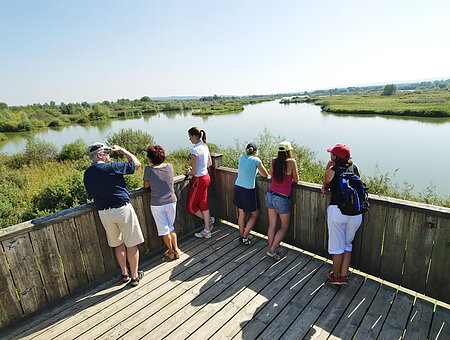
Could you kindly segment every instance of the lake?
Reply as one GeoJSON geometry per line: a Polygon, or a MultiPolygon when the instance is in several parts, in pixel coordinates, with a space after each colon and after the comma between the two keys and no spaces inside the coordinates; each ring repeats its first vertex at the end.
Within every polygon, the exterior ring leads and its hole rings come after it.
{"type": "MultiPolygon", "coordinates": [[[[393,182],[401,184],[407,181],[410,185],[414,185],[414,192],[418,193],[430,185],[436,185],[439,196],[447,196],[450,192],[450,183],[444,170],[450,168],[450,160],[448,148],[450,144],[450,118],[408,118],[367,115],[339,115],[322,112],[320,107],[312,104],[297,104],[283,105],[276,101],[246,106],[244,112],[212,116],[193,116],[188,112],[174,112],[160,113],[135,119],[106,121],[83,126],[70,126],[60,129],[49,129],[33,133],[36,137],[60,146],[81,138],[88,143],[104,140],[107,135],[123,128],[139,129],[151,134],[157,142],[169,151],[180,147],[187,148],[191,146],[187,136],[187,130],[194,125],[206,130],[208,141],[222,146],[235,145],[236,141],[245,142],[250,141],[266,128],[274,135],[291,140],[316,152],[317,158],[323,161],[329,160],[329,155],[325,150],[337,143],[344,143],[350,146],[353,158],[366,176],[378,173],[394,175],[393,182]]],[[[8,137],[7,141],[0,144],[0,151],[10,153],[22,151],[25,146],[27,133],[5,133],[8,137]]]]}

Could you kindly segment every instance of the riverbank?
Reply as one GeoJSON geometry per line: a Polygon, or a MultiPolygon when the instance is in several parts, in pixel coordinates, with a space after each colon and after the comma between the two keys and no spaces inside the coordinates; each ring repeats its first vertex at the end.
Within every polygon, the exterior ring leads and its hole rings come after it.
{"type": "Polygon", "coordinates": [[[320,106],[324,112],[343,114],[364,114],[387,115],[402,116],[425,117],[429,118],[436,117],[450,117],[450,92],[446,90],[423,92],[419,91],[405,92],[398,92],[389,96],[382,95],[378,92],[374,93],[331,95],[316,97],[312,96],[304,97],[294,97],[291,99],[283,99],[280,104],[301,103],[313,103],[320,106]]]}
{"type": "Polygon", "coordinates": [[[155,101],[146,96],[136,100],[120,99],[114,102],[105,101],[101,103],[62,103],[57,105],[53,102],[42,104],[36,104],[24,106],[14,106],[10,107],[5,103],[0,103],[0,140],[6,140],[6,136],[1,132],[25,132],[34,131],[49,127],[61,127],[76,124],[82,125],[92,122],[110,120],[121,118],[136,118],[161,112],[173,111],[180,112],[187,110],[192,111],[194,115],[208,115],[230,113],[243,111],[245,105],[254,104],[281,98],[276,96],[262,96],[234,97],[222,97],[218,96],[204,97],[194,100],[172,101],[155,101]]]}

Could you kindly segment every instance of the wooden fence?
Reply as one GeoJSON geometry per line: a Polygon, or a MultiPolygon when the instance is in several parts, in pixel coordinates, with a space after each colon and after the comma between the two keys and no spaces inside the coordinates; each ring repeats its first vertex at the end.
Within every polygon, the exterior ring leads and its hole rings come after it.
{"type": "MultiPolygon", "coordinates": [[[[353,244],[352,267],[410,289],[450,304],[450,209],[380,196],[370,195],[370,211],[364,215],[362,226],[357,233],[353,244]]],[[[285,242],[322,256],[330,258],[327,252],[327,232],[326,211],[331,195],[321,194],[319,185],[300,182],[292,190],[292,210],[290,226],[285,238],[285,242]]],[[[215,216],[237,224],[237,211],[233,204],[233,189],[238,170],[220,167],[216,164],[216,168],[212,192],[214,196],[215,216]]],[[[261,208],[259,217],[254,230],[266,235],[268,223],[265,195],[268,189],[269,181],[257,178],[257,192],[261,208]]],[[[220,157],[216,157],[215,162],[220,162],[220,157]]]]}
{"type": "MultiPolygon", "coordinates": [[[[118,274],[114,254],[107,244],[105,234],[96,210],[91,203],[0,230],[0,329],[13,322],[95,282],[118,274]]],[[[381,197],[370,196],[371,208],[355,238],[352,266],[363,271],[446,302],[450,304],[450,262],[447,258],[450,254],[450,209],[381,197]]],[[[291,224],[285,242],[327,257],[327,241],[326,210],[330,197],[320,193],[320,186],[308,183],[299,183],[293,187],[291,224]]],[[[234,182],[237,176],[237,170],[219,167],[221,155],[215,155],[210,190],[211,211],[215,217],[237,223],[237,212],[232,203],[234,182]]],[[[136,211],[146,240],[141,249],[141,256],[145,257],[162,247],[149,208],[150,196],[148,191],[141,189],[132,192],[132,203],[136,211]]],[[[192,234],[198,221],[184,213],[189,184],[182,175],[175,178],[175,189],[178,200],[176,225],[179,236],[192,234]]],[[[268,224],[264,198],[269,182],[258,179],[257,190],[261,208],[260,216],[254,230],[266,234],[268,224]]]]}
{"type": "MultiPolygon", "coordinates": [[[[118,274],[115,258],[112,249],[107,245],[105,233],[96,210],[91,203],[0,230],[0,329],[28,314],[40,309],[71,293],[78,291],[92,283],[118,274]]],[[[131,200],[140,222],[146,242],[140,246],[142,258],[163,246],[161,240],[156,233],[156,228],[149,208],[150,195],[148,190],[142,189],[131,192],[131,200]]],[[[184,180],[184,176],[177,176],[175,180],[175,189],[178,200],[177,207],[179,212],[184,212],[190,181],[184,180]]],[[[177,232],[180,236],[191,234],[195,227],[193,219],[186,214],[178,212],[176,220],[177,232]]]]}

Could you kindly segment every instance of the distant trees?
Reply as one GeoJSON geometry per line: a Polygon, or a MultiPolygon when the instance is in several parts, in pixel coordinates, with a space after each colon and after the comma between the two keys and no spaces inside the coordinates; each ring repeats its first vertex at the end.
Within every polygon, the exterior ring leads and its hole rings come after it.
{"type": "Polygon", "coordinates": [[[382,94],[382,95],[389,96],[394,94],[397,90],[397,88],[395,84],[386,84],[384,88],[382,94]]]}

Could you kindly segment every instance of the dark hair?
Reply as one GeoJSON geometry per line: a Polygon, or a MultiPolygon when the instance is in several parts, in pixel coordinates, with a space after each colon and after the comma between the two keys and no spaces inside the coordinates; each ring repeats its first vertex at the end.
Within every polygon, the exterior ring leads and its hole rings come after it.
{"type": "Polygon", "coordinates": [[[287,169],[287,164],[286,160],[291,157],[291,152],[289,151],[279,151],[277,157],[273,159],[273,177],[275,181],[276,182],[280,183],[283,181],[283,177],[286,173],[287,169]]]}
{"type": "Polygon", "coordinates": [[[335,163],[338,167],[345,168],[351,166],[353,163],[354,162],[350,159],[345,158],[341,158],[335,155],[336,156],[335,163]]]}
{"type": "Polygon", "coordinates": [[[197,127],[193,127],[188,130],[189,135],[194,136],[196,136],[200,139],[206,144],[206,132],[203,130],[201,130],[197,127]]]}
{"type": "Polygon", "coordinates": [[[151,145],[146,148],[147,153],[147,156],[153,165],[158,165],[163,163],[165,159],[165,151],[161,146],[157,145],[151,145]]]}

